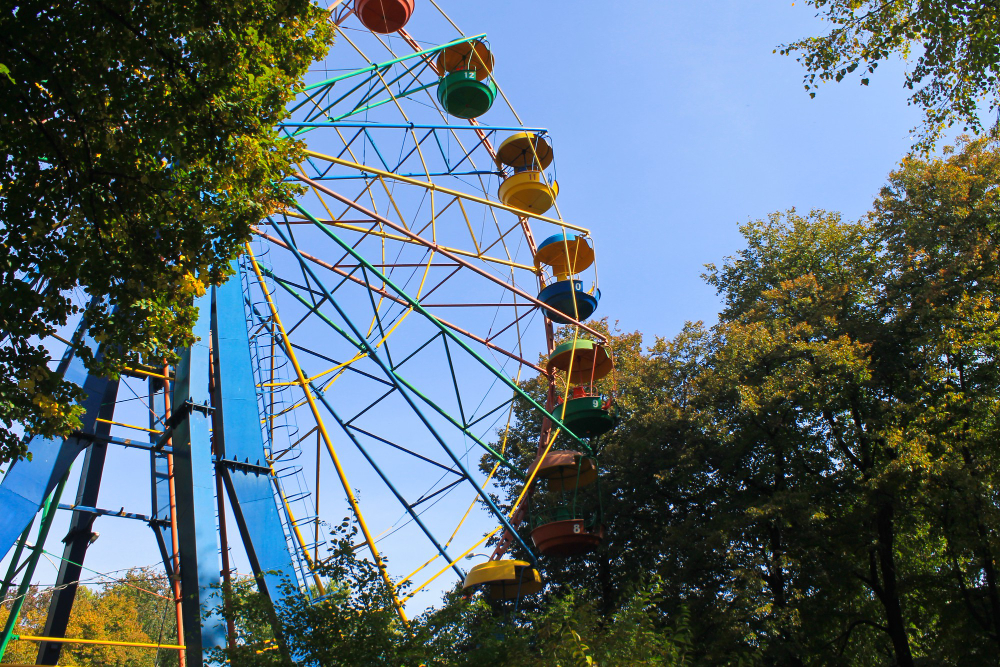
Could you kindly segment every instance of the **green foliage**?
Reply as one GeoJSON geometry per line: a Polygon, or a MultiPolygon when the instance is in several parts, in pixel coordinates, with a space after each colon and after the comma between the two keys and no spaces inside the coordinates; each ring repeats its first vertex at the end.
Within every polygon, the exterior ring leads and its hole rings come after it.
{"type": "Polygon", "coordinates": [[[324,55],[333,34],[325,11],[307,0],[259,0],[239,3],[114,0],[11,3],[0,12],[0,177],[0,330],[0,462],[21,456],[25,449],[10,429],[13,422],[44,436],[65,435],[78,425],[78,390],[48,369],[49,355],[39,341],[80,311],[81,298],[91,303],[84,314],[92,336],[103,344],[104,358],[96,358],[80,340],[76,349],[92,371],[113,376],[129,365],[173,361],[175,350],[190,343],[196,312],[191,299],[225,279],[253,224],[291,201],[295,191],[281,180],[301,154],[300,143],[280,139],[275,128],[309,64],[324,55]]]}
{"type": "MultiPolygon", "coordinates": [[[[67,637],[95,640],[175,644],[177,638],[173,603],[167,579],[147,568],[137,568],[128,571],[123,577],[96,590],[83,586],[78,589],[66,633],[67,637]]],[[[114,665],[126,665],[138,667],[168,667],[178,664],[175,650],[68,643],[63,646],[60,663],[82,667],[114,665]]],[[[35,636],[42,635],[52,591],[31,586],[14,633],[35,636]]],[[[10,643],[3,659],[3,664],[34,664],[38,649],[38,643],[14,640],[10,643]]],[[[5,622],[9,610],[6,605],[0,608],[0,623],[5,622]]]]}
{"type": "Polygon", "coordinates": [[[997,109],[998,75],[1000,71],[1000,52],[996,47],[1000,34],[1000,13],[995,3],[982,0],[958,2],[940,2],[921,0],[898,0],[890,2],[863,0],[805,0],[817,9],[817,15],[833,25],[829,34],[800,40],[780,47],[781,54],[802,53],[798,60],[806,66],[805,87],[812,97],[820,81],[840,81],[856,71],[866,86],[879,64],[894,54],[913,58],[913,63],[906,75],[905,85],[913,92],[909,100],[925,112],[921,146],[930,148],[943,129],[957,123],[978,133],[982,130],[983,103],[987,115],[997,109]]]}
{"type": "MultiPolygon", "coordinates": [[[[851,223],[825,211],[777,213],[742,227],[747,246],[720,266],[709,266],[706,278],[719,292],[724,308],[715,327],[690,324],[673,340],[658,339],[646,349],[639,334],[614,333],[618,394],[625,420],[599,444],[607,538],[599,551],[582,559],[543,559],[543,575],[556,597],[572,590],[608,618],[626,605],[622,593],[653,573],[663,580],[659,609],[669,617],[690,614],[690,659],[697,664],[995,664],[1000,644],[1000,598],[996,584],[998,507],[997,415],[1000,400],[999,251],[1000,140],[962,141],[941,160],[904,159],[864,220],[851,223]]],[[[525,466],[534,458],[539,425],[524,406],[514,406],[519,421],[506,436],[512,458],[525,466]]],[[[499,472],[507,506],[516,498],[517,481],[499,472]]],[[[544,385],[536,378],[527,385],[541,397],[544,385]]],[[[541,603],[531,613],[547,613],[541,603]]]]}
{"type": "Polygon", "coordinates": [[[214,661],[241,667],[300,665],[345,666],[376,665],[440,667],[518,666],[548,667],[637,665],[680,667],[689,665],[690,635],[686,611],[669,618],[662,611],[662,584],[657,580],[630,587],[619,610],[607,618],[598,612],[592,603],[568,590],[529,607],[488,601],[480,596],[467,597],[458,589],[445,594],[442,605],[410,620],[408,628],[401,624],[389,593],[374,563],[358,555],[351,545],[358,531],[343,524],[338,542],[320,568],[327,592],[314,602],[308,602],[290,586],[278,610],[282,642],[275,642],[271,629],[271,612],[250,577],[235,581],[224,613],[235,622],[235,645],[214,654],[214,661]]]}
{"type": "Polygon", "coordinates": [[[325,592],[316,602],[307,602],[292,585],[286,584],[282,602],[278,605],[282,642],[275,642],[271,631],[272,609],[257,591],[255,581],[250,578],[235,581],[223,612],[234,621],[236,632],[235,645],[216,652],[214,659],[240,667],[271,665],[319,665],[335,667],[339,665],[401,665],[407,650],[406,635],[389,592],[376,565],[371,561],[358,556],[353,546],[358,530],[345,520],[330,552],[316,571],[324,582],[325,592]]]}

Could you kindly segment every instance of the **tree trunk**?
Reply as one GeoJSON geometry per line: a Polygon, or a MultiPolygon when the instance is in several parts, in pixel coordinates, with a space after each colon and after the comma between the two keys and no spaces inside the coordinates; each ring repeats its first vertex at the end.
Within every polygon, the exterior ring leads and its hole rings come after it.
{"type": "Polygon", "coordinates": [[[610,555],[607,549],[605,549],[598,565],[598,573],[601,595],[601,606],[602,618],[610,618],[616,610],[617,601],[616,588],[611,576],[612,568],[611,570],[610,555]]]}
{"type": "Polygon", "coordinates": [[[893,646],[897,666],[902,667],[913,667],[914,662],[909,645],[899,595],[894,554],[894,510],[891,498],[883,497],[879,503],[876,520],[878,537],[877,551],[882,589],[881,601],[886,615],[886,628],[893,646]]]}
{"type": "MultiPolygon", "coordinates": [[[[986,593],[990,608],[989,620],[992,627],[993,640],[1000,645],[1000,593],[997,586],[997,578],[995,565],[996,561],[990,548],[989,530],[982,520],[983,512],[983,498],[978,494],[973,494],[973,503],[979,543],[976,552],[980,559],[986,586],[986,593]]],[[[979,478],[980,471],[968,446],[963,446],[961,450],[965,466],[969,473],[974,479],[979,478]]]]}
{"type": "Polygon", "coordinates": [[[987,596],[990,603],[993,635],[994,641],[1000,644],[1000,594],[998,594],[995,560],[991,550],[988,545],[988,536],[986,527],[980,522],[978,528],[981,540],[980,551],[987,592],[987,596]]]}
{"type": "MultiPolygon", "coordinates": [[[[782,663],[795,667],[803,665],[802,661],[798,656],[798,646],[793,633],[786,624],[787,604],[786,580],[783,564],[783,557],[785,549],[780,522],[781,518],[777,516],[774,520],[764,523],[770,545],[770,552],[768,566],[768,575],[764,577],[772,595],[773,605],[781,616],[779,627],[780,641],[777,648],[782,657],[782,663]]],[[[782,494],[787,488],[785,452],[774,435],[769,433],[774,456],[775,469],[772,494],[782,494]]]]}

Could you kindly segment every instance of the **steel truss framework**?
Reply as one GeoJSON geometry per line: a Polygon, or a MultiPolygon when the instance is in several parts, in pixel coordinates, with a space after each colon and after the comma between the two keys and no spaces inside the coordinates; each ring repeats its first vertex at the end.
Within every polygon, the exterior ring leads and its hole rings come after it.
{"type": "MultiPolygon", "coordinates": [[[[199,300],[198,343],[185,351],[178,367],[136,369],[122,382],[87,376],[80,361],[67,355],[59,369],[87,390],[82,430],[67,440],[32,439],[32,461],[14,464],[0,485],[0,547],[15,550],[3,591],[4,599],[17,573],[27,587],[57,507],[73,512],[37,663],[56,665],[96,518],[107,516],[143,521],[151,527],[166,571],[175,583],[180,635],[169,648],[183,651],[188,665],[201,665],[207,649],[224,644],[228,630],[216,612],[230,568],[226,515],[234,516],[240,542],[262,591],[274,600],[284,580],[315,599],[325,595],[327,583],[316,574],[331,540],[325,519],[346,505],[361,529],[360,549],[378,564],[405,625],[405,602],[448,571],[463,578],[462,560],[491,537],[502,534],[495,556],[515,542],[532,559],[532,550],[515,532],[533,479],[528,476],[515,508],[502,512],[488,490],[498,466],[511,466],[503,452],[515,397],[529,402],[542,418],[538,453],[547,452],[562,431],[574,448],[589,452],[589,445],[564,429],[553,399],[570,388],[552,375],[547,400],[540,404],[520,388],[523,373],[547,373],[537,358],[552,348],[551,308],[535,297],[547,277],[534,263],[535,232],[588,234],[587,230],[563,221],[560,211],[538,216],[502,205],[493,193],[510,170],[498,162],[492,145],[514,131],[546,132],[523,124],[511,106],[489,112],[502,122],[488,126],[446,117],[435,102],[437,52],[450,45],[486,38],[460,36],[428,49],[404,31],[388,38],[352,28],[350,7],[336,2],[330,11],[340,40],[333,56],[365,64],[308,82],[279,131],[307,143],[310,147],[292,179],[304,188],[299,203],[260,222],[233,279],[199,300]],[[148,512],[101,510],[99,494],[108,447],[148,451],[152,505],[148,512]],[[147,385],[141,402],[149,416],[147,427],[121,421],[124,386],[137,378],[147,385]],[[70,465],[84,453],[75,503],[59,503],[70,465]],[[398,553],[405,570],[395,571],[384,556],[398,553]],[[34,547],[28,540],[36,514],[41,523],[34,547]],[[342,493],[320,493],[328,477],[342,493]],[[490,470],[478,470],[483,453],[493,462],[490,470]],[[146,442],[122,437],[138,430],[146,442]],[[497,527],[483,537],[484,521],[497,527]],[[372,48],[387,54],[375,63],[372,48]]],[[[601,333],[572,321],[572,334],[603,340],[601,333]]],[[[458,30],[442,11],[439,24],[458,30]]],[[[2,641],[10,641],[15,611],[2,641]]]]}

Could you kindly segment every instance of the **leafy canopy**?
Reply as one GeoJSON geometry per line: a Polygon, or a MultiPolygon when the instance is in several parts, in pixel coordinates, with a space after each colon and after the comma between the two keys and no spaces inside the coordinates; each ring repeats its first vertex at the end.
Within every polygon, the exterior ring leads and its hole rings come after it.
{"type": "Polygon", "coordinates": [[[192,342],[193,297],[224,280],[253,223],[290,201],[295,191],[281,180],[300,155],[301,144],[280,139],[275,129],[309,64],[325,54],[332,35],[326,12],[307,0],[262,0],[188,3],[175,0],[29,0],[6,4],[0,12],[0,421],[0,462],[25,453],[11,427],[15,421],[44,436],[65,435],[78,425],[77,390],[48,369],[49,354],[39,342],[84,309],[90,335],[103,345],[103,358],[78,341],[75,347],[93,373],[114,375],[127,366],[143,363],[154,365],[173,360],[175,350],[192,342]]]}
{"type": "MultiPolygon", "coordinates": [[[[561,596],[571,591],[608,619],[628,607],[628,591],[652,576],[662,582],[654,625],[661,631],[689,614],[689,658],[697,665],[995,664],[1000,638],[998,459],[998,409],[1000,405],[1000,207],[1000,140],[963,140],[940,159],[906,158],[890,176],[868,216],[856,222],[827,211],[777,213],[742,226],[745,246],[706,273],[723,304],[717,325],[690,324],[674,338],[645,344],[638,333],[609,332],[615,352],[617,396],[623,423],[597,443],[607,538],[595,553],[576,558],[542,558],[541,567],[551,598],[522,601],[536,619],[556,613],[561,596]]],[[[534,460],[540,423],[524,401],[518,401],[506,455],[524,469],[534,460]]],[[[500,504],[509,506],[520,490],[518,479],[500,470],[500,504]]],[[[545,378],[532,378],[525,387],[538,397],[544,394],[545,378]]],[[[586,632],[579,632],[585,645],[600,645],[586,632]]]]}
{"type": "Polygon", "coordinates": [[[814,88],[822,81],[840,81],[856,71],[861,75],[861,83],[866,86],[879,64],[895,54],[907,57],[916,54],[906,75],[905,86],[912,91],[910,103],[923,109],[925,115],[919,147],[929,149],[945,128],[958,124],[978,134],[983,128],[983,104],[988,115],[997,109],[998,76],[1000,72],[1000,10],[995,3],[984,0],[945,2],[937,0],[805,0],[816,8],[818,16],[832,24],[834,28],[826,35],[802,39],[779,47],[783,55],[797,53],[807,72],[804,78],[805,89],[814,97],[814,88]]]}
{"type": "MultiPolygon", "coordinates": [[[[116,580],[94,587],[83,585],[78,588],[65,636],[100,641],[174,644],[176,639],[174,608],[168,579],[150,568],[132,568],[116,580]]],[[[174,667],[177,663],[177,651],[170,649],[154,650],[113,645],[68,643],[62,647],[61,663],[84,667],[112,665],[128,665],[132,667],[174,667]]],[[[53,590],[30,586],[15,629],[16,634],[28,636],[42,636],[53,590]]],[[[2,664],[34,664],[40,647],[34,642],[14,640],[8,645],[2,664]]],[[[0,623],[6,622],[9,610],[6,604],[0,607],[0,623]]]]}

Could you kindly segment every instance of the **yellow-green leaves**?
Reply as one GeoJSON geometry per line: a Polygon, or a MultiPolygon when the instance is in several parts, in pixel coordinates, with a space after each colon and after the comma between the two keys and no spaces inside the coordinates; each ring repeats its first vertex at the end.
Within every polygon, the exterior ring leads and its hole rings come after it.
{"type": "Polygon", "coordinates": [[[0,360],[0,462],[24,453],[9,428],[14,421],[45,435],[65,434],[74,429],[73,388],[50,378],[35,399],[18,391],[18,382],[51,360],[36,339],[81,313],[70,292],[81,287],[92,300],[86,316],[91,335],[106,347],[100,362],[81,348],[91,372],[114,375],[134,363],[161,364],[190,342],[196,313],[191,300],[225,279],[254,223],[293,200],[294,189],[281,181],[301,155],[301,144],[280,139],[275,128],[309,64],[325,54],[333,33],[325,11],[307,0],[257,0],[235,3],[139,2],[135,0],[85,0],[73,3],[30,1],[0,9],[0,119],[0,244],[0,317],[7,339],[0,360]]]}
{"type": "Polygon", "coordinates": [[[833,28],[828,35],[803,39],[778,47],[782,55],[796,54],[806,68],[805,87],[812,97],[821,81],[840,81],[854,72],[861,74],[861,84],[866,86],[880,63],[897,53],[910,63],[905,80],[906,87],[912,91],[911,102],[924,110],[925,116],[918,147],[929,151],[943,130],[957,124],[978,134],[997,107],[998,77],[1000,73],[1000,20],[995,3],[984,0],[961,2],[930,2],[923,0],[805,0],[817,8],[817,15],[833,24],[833,28]],[[911,58],[912,49],[920,55],[911,58]]]}

